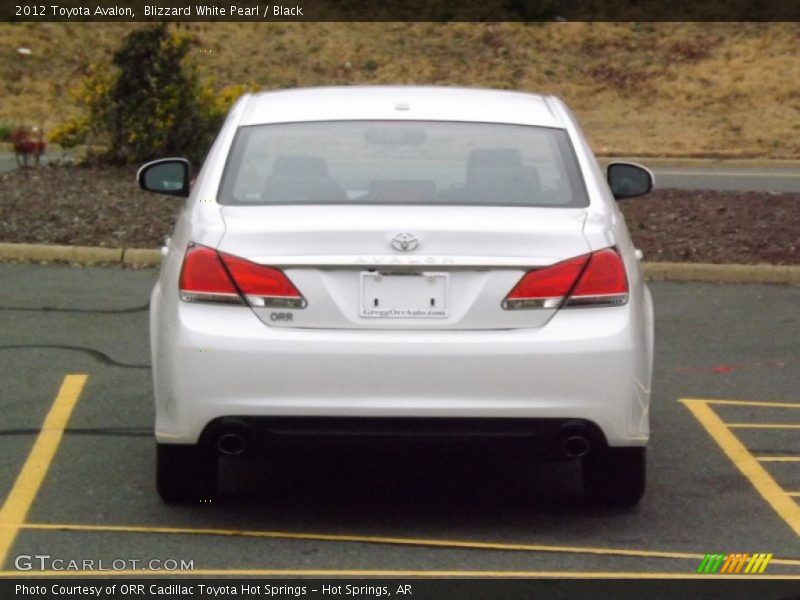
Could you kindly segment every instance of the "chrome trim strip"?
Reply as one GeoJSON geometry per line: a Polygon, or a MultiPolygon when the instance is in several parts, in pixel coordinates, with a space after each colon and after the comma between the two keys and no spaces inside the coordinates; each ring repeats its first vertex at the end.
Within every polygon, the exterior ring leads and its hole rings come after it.
{"type": "Polygon", "coordinates": [[[621,306],[627,303],[629,297],[628,293],[623,293],[619,294],[612,294],[585,296],[571,296],[565,304],[565,308],[593,307],[604,306],[621,306]]]}
{"type": "Polygon", "coordinates": [[[259,264],[278,268],[296,266],[312,267],[341,266],[361,268],[368,267],[434,267],[438,268],[485,267],[498,267],[531,269],[550,266],[564,260],[563,257],[473,256],[424,255],[305,255],[283,256],[261,256],[245,257],[250,261],[259,264]]]}
{"type": "Polygon", "coordinates": [[[180,299],[185,302],[202,302],[221,303],[245,305],[242,299],[238,294],[228,293],[218,293],[200,292],[186,291],[180,290],[179,295],[180,299]]]}
{"type": "Polygon", "coordinates": [[[548,309],[558,308],[562,304],[564,297],[559,295],[559,297],[537,298],[530,298],[504,299],[501,305],[504,310],[548,309]]]}
{"type": "Polygon", "coordinates": [[[302,309],[307,306],[307,302],[304,297],[292,297],[270,296],[246,295],[247,302],[254,308],[264,308],[268,307],[279,308],[297,308],[302,309]]]}

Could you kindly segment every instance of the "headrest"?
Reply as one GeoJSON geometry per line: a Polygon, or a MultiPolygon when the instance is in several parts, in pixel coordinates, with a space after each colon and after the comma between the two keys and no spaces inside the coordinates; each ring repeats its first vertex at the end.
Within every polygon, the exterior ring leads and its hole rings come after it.
{"type": "Polygon", "coordinates": [[[473,172],[467,188],[469,194],[475,199],[488,202],[534,204],[540,192],[538,174],[535,169],[522,167],[491,167],[479,169],[473,172]]]}

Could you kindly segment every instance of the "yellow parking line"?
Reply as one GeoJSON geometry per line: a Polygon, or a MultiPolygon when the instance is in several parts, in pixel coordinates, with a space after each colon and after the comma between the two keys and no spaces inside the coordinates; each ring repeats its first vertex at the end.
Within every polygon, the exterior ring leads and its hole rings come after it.
{"type": "Polygon", "coordinates": [[[800,424],[769,423],[724,423],[728,428],[755,429],[800,429],[800,424]]]}
{"type": "Polygon", "coordinates": [[[0,578],[5,577],[17,578],[26,577],[38,578],[45,577],[83,577],[142,576],[146,577],[163,576],[223,576],[240,577],[255,576],[310,577],[413,577],[424,578],[437,577],[486,578],[576,578],[599,579],[782,579],[790,580],[800,579],[800,575],[732,575],[661,572],[564,571],[493,571],[471,570],[383,570],[327,569],[196,569],[198,570],[174,571],[122,570],[116,571],[0,571],[0,578]]]}
{"type": "MultiPolygon", "coordinates": [[[[76,524],[49,524],[27,523],[21,526],[26,529],[40,530],[135,533],[148,534],[175,534],[262,538],[316,541],[323,541],[428,547],[440,547],[456,549],[471,549],[524,552],[545,552],[652,558],[702,560],[706,554],[604,547],[583,547],[454,540],[445,540],[425,538],[410,538],[286,532],[272,531],[181,528],[150,526],[135,526],[76,524]]],[[[773,558],[771,563],[800,566],[800,559],[789,559],[773,558]]]]}
{"type": "Polygon", "coordinates": [[[88,377],[83,374],[73,374],[65,377],[55,400],[45,420],[25,463],[0,511],[0,567],[3,565],[51,464],[61,440],[66,425],[88,377]]]}
{"type": "Polygon", "coordinates": [[[755,459],[760,462],[800,462],[800,456],[760,456],[755,459]]]}
{"type": "Polygon", "coordinates": [[[767,401],[726,400],[724,399],[711,399],[697,398],[692,400],[710,404],[733,405],[782,408],[800,408],[800,403],[795,403],[767,401]]]}
{"type": "Polygon", "coordinates": [[[800,535],[800,508],[794,500],[786,494],[783,490],[709,406],[707,401],[698,399],[680,399],[704,427],[735,465],[769,504],[799,537],[800,535]]]}

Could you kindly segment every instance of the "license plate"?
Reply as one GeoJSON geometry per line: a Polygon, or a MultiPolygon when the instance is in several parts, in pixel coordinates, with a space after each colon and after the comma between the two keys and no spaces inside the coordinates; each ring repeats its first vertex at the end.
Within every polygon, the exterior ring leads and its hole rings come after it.
{"type": "Polygon", "coordinates": [[[449,314],[448,297],[449,279],[446,273],[387,274],[374,272],[361,272],[361,295],[360,316],[366,318],[447,318],[449,314]]]}

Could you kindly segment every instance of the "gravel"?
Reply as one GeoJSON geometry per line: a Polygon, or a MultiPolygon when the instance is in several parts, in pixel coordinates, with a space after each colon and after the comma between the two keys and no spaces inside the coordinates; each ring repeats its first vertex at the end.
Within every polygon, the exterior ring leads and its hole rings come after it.
{"type": "Polygon", "coordinates": [[[623,201],[620,206],[624,214],[635,245],[642,250],[646,261],[797,265],[800,261],[800,193],[775,194],[762,192],[722,192],[718,191],[663,189],[644,197],[623,201]]]}
{"type": "MultiPolygon", "coordinates": [[[[45,167],[37,169],[18,170],[0,175],[0,241],[16,242],[123,247],[157,248],[170,233],[183,203],[181,199],[152,195],[139,190],[134,181],[135,170],[127,168],[73,167],[45,167]]],[[[621,203],[635,245],[644,252],[645,260],[679,262],[800,264],[800,194],[776,194],[749,192],[691,191],[665,189],[656,191],[646,197],[628,200],[621,203]]]]}

